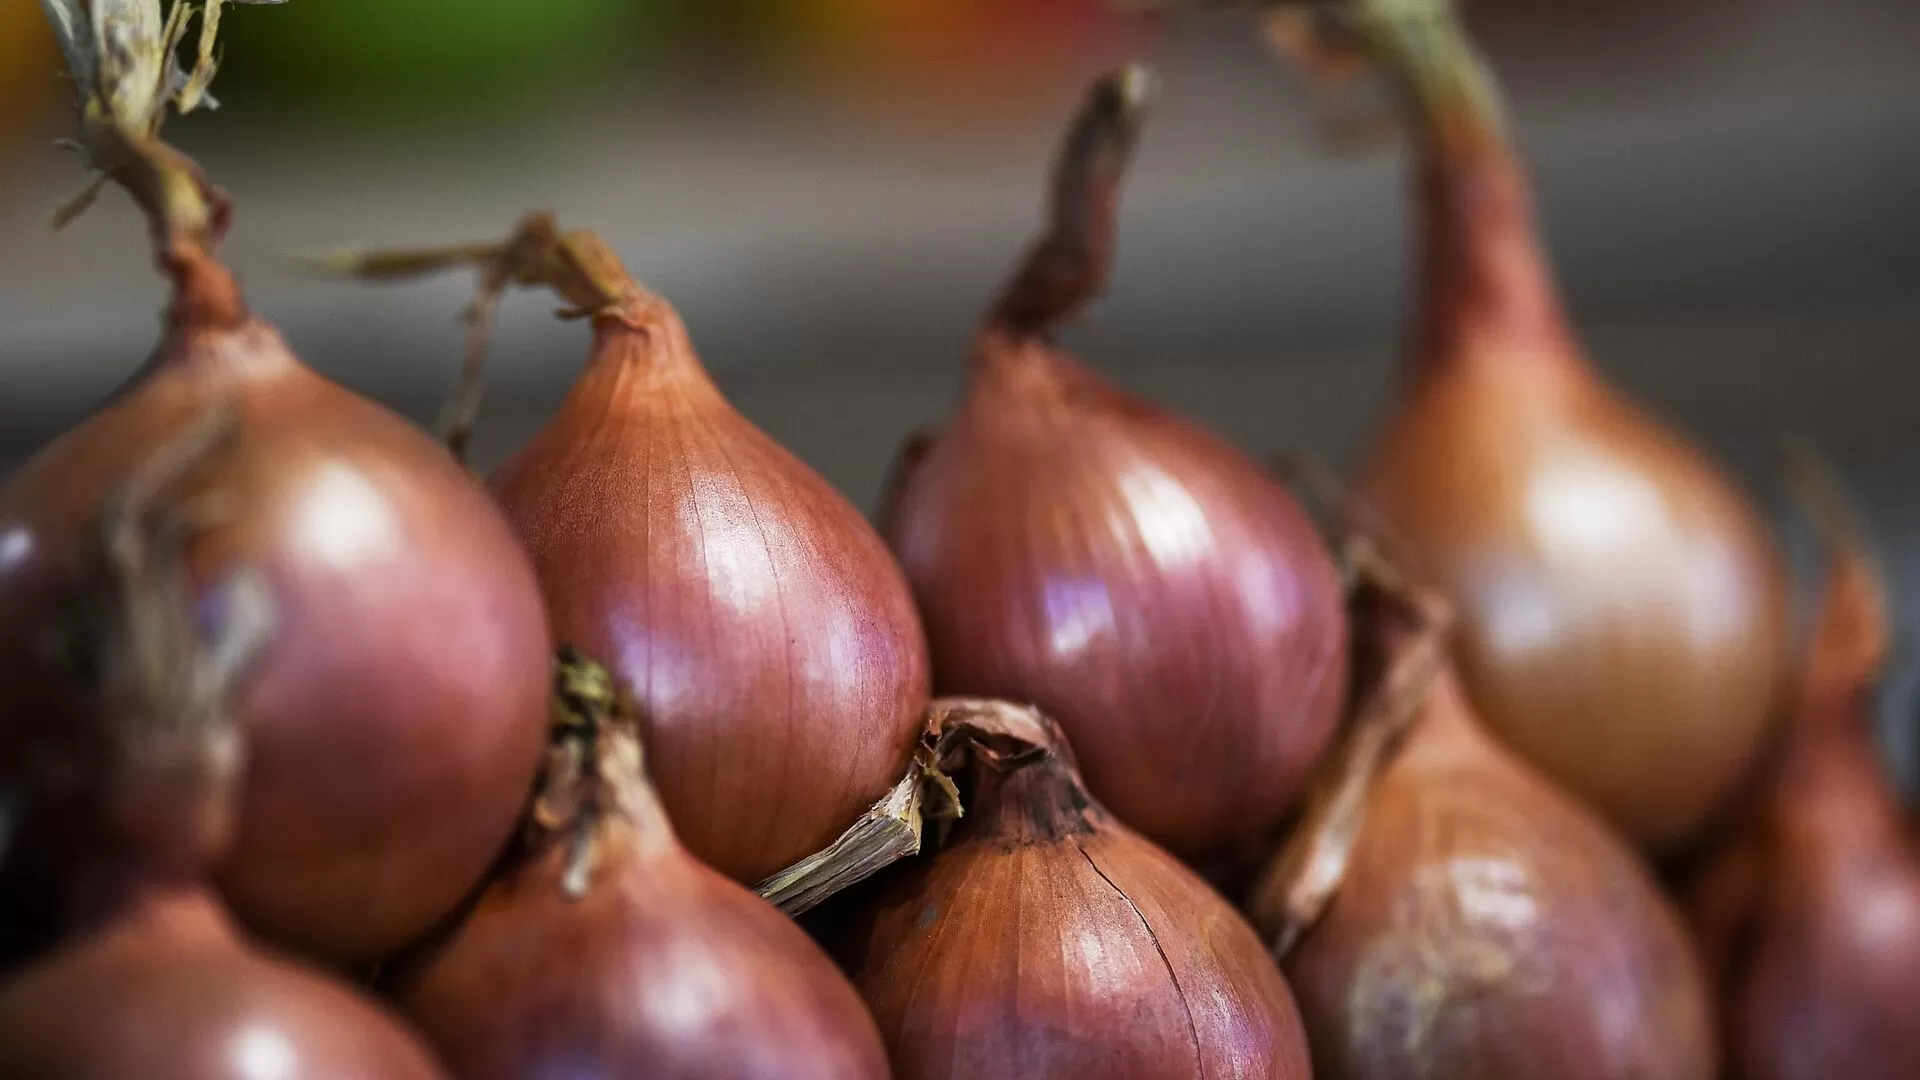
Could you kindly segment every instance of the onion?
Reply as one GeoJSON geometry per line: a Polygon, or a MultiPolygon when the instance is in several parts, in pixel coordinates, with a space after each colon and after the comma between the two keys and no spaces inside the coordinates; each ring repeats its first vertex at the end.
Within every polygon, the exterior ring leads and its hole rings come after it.
{"type": "Polygon", "coordinates": [[[1912,1022],[1912,1005],[1920,999],[1920,850],[1903,819],[1903,811],[1876,754],[1871,727],[1875,694],[1889,645],[1887,601],[1878,573],[1857,543],[1837,502],[1819,486],[1809,490],[1829,538],[1830,558],[1822,601],[1799,681],[1795,719],[1767,789],[1728,851],[1711,864],[1689,898],[1705,950],[1721,986],[1733,1080],[1905,1078],[1920,1075],[1920,1034],[1912,1022]]]}
{"type": "Polygon", "coordinates": [[[237,847],[218,875],[222,894],[252,932],[311,955],[339,961],[374,960],[415,937],[459,902],[507,840],[541,757],[549,645],[537,584],[504,519],[457,463],[410,424],[303,367],[269,325],[248,312],[233,278],[213,254],[227,218],[227,204],[195,165],[148,135],[153,121],[106,112],[122,73],[110,61],[90,86],[89,150],[152,216],[159,262],[175,290],[163,340],[144,369],[101,410],[36,455],[0,495],[0,697],[15,711],[0,730],[0,770],[18,762],[36,725],[68,723],[83,708],[40,659],[36,637],[50,607],[73,584],[77,551],[103,502],[187,416],[229,397],[241,413],[243,452],[223,462],[216,483],[229,493],[232,514],[195,544],[191,565],[204,583],[239,563],[259,568],[281,603],[280,632],[239,702],[253,748],[237,847]]]}
{"type": "Polygon", "coordinates": [[[938,691],[1030,701],[1057,718],[1076,746],[1090,787],[1119,818],[1184,857],[1221,858],[1265,839],[1298,796],[1305,774],[1329,743],[1347,685],[1343,596],[1332,561],[1306,513],[1259,465],[1197,427],[1109,385],[1050,342],[1051,329],[1093,298],[1109,272],[1119,177],[1145,108],[1151,74],[1133,67],[1098,82],[1068,137],[1053,187],[1052,223],[979,331],[964,403],[942,431],[910,448],[899,467],[883,527],[907,571],[927,625],[938,691]]]}
{"type": "Polygon", "coordinates": [[[450,266],[478,264],[485,274],[467,377],[450,418],[449,442],[463,446],[478,399],[479,369],[494,300],[507,284],[550,286],[595,326],[589,364],[547,426],[491,477],[492,487],[532,558],[546,593],[555,637],[605,660],[621,685],[633,692],[660,797],[683,842],[702,860],[741,882],[755,883],[826,847],[908,773],[928,698],[926,646],[906,583],[876,533],[842,494],[735,411],[705,372],[672,306],[638,285],[600,238],[583,231],[560,232],[550,215],[533,214],[504,243],[415,252],[348,252],[331,256],[328,265],[363,278],[407,276],[450,266]]]}
{"type": "Polygon", "coordinates": [[[1440,587],[1460,612],[1456,654],[1466,689],[1489,728],[1555,781],[1595,805],[1634,841],[1666,855],[1696,843],[1753,768],[1782,689],[1784,638],[1784,570],[1753,510],[1708,461],[1600,379],[1571,333],[1535,236],[1525,170],[1503,130],[1496,90],[1449,9],[1411,16],[1386,0],[1343,0],[1336,8],[1373,58],[1400,83],[1419,132],[1418,200],[1422,293],[1404,386],[1361,469],[1360,491],[1392,525],[1410,570],[1440,587]]]}
{"type": "Polygon", "coordinates": [[[264,645],[273,603],[259,577],[241,572],[222,580],[198,606],[179,546],[202,499],[180,490],[196,473],[217,478],[226,470],[204,468],[232,430],[235,413],[216,408],[181,434],[174,432],[130,478],[104,514],[104,546],[89,542],[76,552],[87,564],[77,602],[63,610],[53,638],[99,707],[76,724],[39,724],[28,766],[5,776],[12,805],[58,811],[68,873],[30,882],[60,916],[55,946],[0,985],[0,1074],[12,1080],[243,1080],[283,1076],[433,1080],[441,1074],[418,1039],[378,1007],[322,976],[260,953],[243,943],[203,882],[230,842],[245,749],[239,720],[225,704],[230,685],[264,645]],[[195,619],[209,613],[218,627],[203,642],[195,619]]]}
{"type": "Polygon", "coordinates": [[[557,730],[549,776],[526,842],[451,934],[395,980],[396,997],[462,1080],[562,1080],[582,1076],[652,1076],[686,1078],[886,1078],[886,1059],[872,1021],[848,982],[797,925],[741,886],[700,864],[679,844],[644,773],[634,719],[619,710],[606,672],[567,655],[558,670],[557,730]]]}
{"type": "MultiPolygon", "coordinates": [[[[1285,958],[1284,968],[1299,1001],[1319,1080],[1497,1080],[1548,1075],[1576,1080],[1711,1080],[1716,1058],[1707,990],[1680,921],[1630,847],[1590,811],[1559,792],[1480,730],[1449,666],[1443,664],[1399,749],[1368,727],[1356,728],[1351,741],[1380,753],[1347,755],[1356,807],[1336,862],[1337,889],[1285,958]],[[1384,772],[1364,771],[1385,757],[1384,772]]],[[[1392,671],[1416,642],[1398,614],[1362,594],[1360,668],[1368,671],[1379,654],[1392,671]]],[[[1256,924],[1286,942],[1290,911],[1275,909],[1263,888],[1252,905],[1256,924]]]]}
{"type": "Polygon", "coordinates": [[[940,853],[904,863],[866,909],[849,913],[837,949],[876,1017],[900,1080],[979,1077],[1090,1078],[1260,1077],[1305,1079],[1311,1072],[1292,995],[1258,938],[1227,902],[1172,857],[1114,819],[1087,791],[1058,728],[1039,712],[993,701],[937,700],[933,724],[944,765],[962,768],[971,789],[967,812],[940,853]]]}

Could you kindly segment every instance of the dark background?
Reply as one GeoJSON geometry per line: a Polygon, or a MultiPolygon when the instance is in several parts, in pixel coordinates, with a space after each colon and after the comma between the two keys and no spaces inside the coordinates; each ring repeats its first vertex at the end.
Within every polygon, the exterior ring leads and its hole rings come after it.
{"type": "MultiPolygon", "coordinates": [[[[951,407],[972,321],[1034,227],[1053,140],[1089,75],[1133,54],[1159,62],[1166,86],[1126,197],[1119,269],[1110,295],[1069,338],[1105,373],[1211,423],[1254,452],[1300,447],[1343,462],[1361,446],[1387,393],[1408,296],[1404,154],[1391,136],[1357,149],[1328,140],[1322,107],[1233,14],[1160,22],[1117,17],[1094,0],[773,0],[716,4],[631,0],[295,0],[285,8],[233,8],[221,113],[183,119],[171,131],[233,193],[240,215],[228,249],[254,300],[314,366],[427,422],[458,364],[467,277],[381,291],[303,277],[282,255],[352,242],[403,244],[492,237],[535,206],[606,234],[640,277],[681,306],[707,362],[744,412],[867,506],[901,437],[951,407]]],[[[1808,434],[1844,472],[1895,575],[1903,611],[1920,610],[1920,441],[1920,7],[1904,0],[1486,0],[1473,13],[1509,90],[1517,136],[1536,165],[1543,225],[1571,307],[1597,361],[1620,384],[1695,436],[1745,481],[1804,553],[1774,472],[1782,435],[1808,434]]],[[[67,119],[50,43],[33,0],[0,3],[0,465],[9,469],[85,412],[136,365],[154,340],[161,296],[135,215],[117,194],[63,235],[47,229],[47,212],[81,180],[74,161],[48,147],[67,119]]],[[[555,322],[545,296],[512,299],[503,317],[478,457],[496,461],[543,420],[584,358],[584,328],[555,322]]],[[[1920,676],[1920,651],[1906,645],[1886,711],[1888,737],[1910,763],[1920,756],[1908,685],[1920,676]]]]}

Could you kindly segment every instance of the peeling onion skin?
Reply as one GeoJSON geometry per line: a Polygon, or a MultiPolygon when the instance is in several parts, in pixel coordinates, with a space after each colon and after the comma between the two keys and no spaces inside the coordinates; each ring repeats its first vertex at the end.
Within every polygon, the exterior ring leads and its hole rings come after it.
{"type": "Polygon", "coordinates": [[[1115,83],[1101,85],[1073,130],[1056,179],[1055,223],[976,337],[965,397],[957,413],[903,465],[882,525],[914,588],[927,627],[938,693],[981,695],[1033,703],[1057,719],[1077,747],[1088,786],[1119,818],[1185,859],[1229,859],[1266,839],[1300,795],[1307,773],[1330,743],[1347,684],[1344,596],[1332,558],[1304,509],[1260,465],[1204,430],[1110,385],[1050,341],[1050,327],[1095,295],[1106,277],[1120,165],[1075,157],[1127,136],[1099,111],[1115,83]]]}
{"type": "Polygon", "coordinates": [[[1563,786],[1588,800],[1637,843],[1660,855],[1680,854],[1699,840],[1753,769],[1782,697],[1786,645],[1784,569],[1759,519],[1743,497],[1706,459],[1602,381],[1569,331],[1536,240],[1525,170],[1510,150],[1482,136],[1424,148],[1418,183],[1423,292],[1405,384],[1363,465],[1358,488],[1393,527],[1414,570],[1443,591],[1461,615],[1455,654],[1467,688],[1488,728],[1563,786]]]}
{"type": "Polygon", "coordinates": [[[1693,916],[1721,990],[1732,1071],[1730,1080],[1903,1080],[1920,1075],[1920,1030],[1913,1021],[1920,992],[1920,847],[1906,831],[1900,805],[1876,752],[1872,735],[1875,695],[1889,643],[1885,598],[1877,575],[1856,550],[1837,550],[1799,687],[1795,723],[1780,766],[1753,817],[1690,897],[1693,916]]]}
{"type": "Polygon", "coordinates": [[[697,360],[680,319],[663,301],[648,296],[634,311],[598,318],[590,363],[548,426],[492,477],[492,487],[525,544],[546,591],[555,636],[603,660],[634,696],[659,793],[682,840],[696,856],[738,881],[754,883],[825,847],[905,775],[930,691],[925,639],[905,581],[879,536],[842,494],[739,414],[723,397],[697,360]]]}
{"type": "Polygon", "coordinates": [[[590,826],[595,857],[584,895],[574,899],[565,888],[575,850],[573,834],[551,835],[514,855],[456,927],[417,961],[403,966],[391,989],[402,1010],[435,1043],[456,1080],[578,1080],[582,1077],[618,1077],[624,1080],[888,1080],[886,1057],[872,1019],[848,981],[798,925],[748,890],[699,862],[678,842],[654,794],[635,766],[621,796],[625,807],[590,826]]]}
{"type": "Polygon", "coordinates": [[[1287,959],[1285,972],[1297,995],[1321,1080],[1505,1080],[1549,1075],[1566,1080],[1714,1080],[1716,1055],[1708,991],[1682,924],[1634,853],[1591,812],[1557,791],[1477,729],[1452,674],[1443,675],[1406,745],[1377,780],[1350,867],[1331,905],[1287,959]]]}
{"type": "Polygon", "coordinates": [[[248,949],[208,893],[161,890],[0,984],[0,1075],[15,1080],[255,1080],[265,1077],[311,1077],[329,1080],[440,1080],[443,1074],[419,1038],[383,1009],[338,983],[248,949]]]}
{"type": "MultiPolygon", "coordinates": [[[[510,530],[483,490],[431,439],[400,418],[305,368],[268,324],[247,314],[231,277],[204,255],[182,283],[165,339],[145,370],[96,414],[40,452],[0,493],[0,532],[13,556],[0,561],[0,698],[13,706],[0,729],[0,772],[17,768],[36,725],[85,709],[44,665],[36,632],[76,574],[75,557],[104,498],[182,422],[218,399],[238,401],[243,450],[215,481],[238,511],[194,545],[193,569],[204,586],[239,561],[258,568],[282,607],[278,637],[239,697],[252,755],[237,849],[218,872],[222,896],[252,933],[297,952],[340,963],[372,962],[410,941],[447,914],[478,881],[510,835],[538,762],[545,733],[548,638],[538,586],[510,530]]],[[[17,936],[34,914],[10,916],[17,936]]]]}
{"type": "Polygon", "coordinates": [[[1298,1014],[1286,983],[1250,925],[1190,870],[1110,816],[1087,792],[1073,767],[1057,752],[1005,767],[976,766],[973,795],[946,848],[901,864],[865,910],[848,913],[836,950],[876,1017],[900,1080],[960,1080],[1011,1077],[1033,1080],[1168,1080],[1228,1077],[1306,1080],[1311,1074],[1298,1014]]]}

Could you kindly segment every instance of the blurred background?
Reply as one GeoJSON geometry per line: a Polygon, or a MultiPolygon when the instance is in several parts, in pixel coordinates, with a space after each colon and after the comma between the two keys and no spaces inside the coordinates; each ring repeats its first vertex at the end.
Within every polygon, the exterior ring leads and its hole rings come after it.
{"type": "MultiPolygon", "coordinates": [[[[1168,21],[1118,15],[1094,0],[298,0],[284,7],[232,9],[220,113],[192,116],[169,130],[234,196],[239,217],[227,250],[256,303],[318,369],[430,423],[459,363],[467,278],[377,290],[302,277],[283,255],[356,242],[401,245],[494,237],[532,207],[603,232],[640,277],[680,306],[710,367],[741,409],[863,505],[871,505],[898,440],[942,416],[955,399],[969,328],[1035,226],[1054,140],[1089,77],[1123,58],[1157,61],[1167,81],[1126,197],[1119,269],[1110,295],[1068,339],[1112,377],[1206,421],[1255,453],[1302,448],[1344,462],[1360,447],[1389,390],[1409,290],[1404,158],[1391,135],[1359,146],[1329,140],[1322,104],[1230,13],[1168,21]]],[[[1689,431],[1749,484],[1800,550],[1774,471],[1782,435],[1809,434],[1848,477],[1896,578],[1909,644],[1885,707],[1887,739],[1920,788],[1920,431],[1920,6],[1909,0],[1466,0],[1510,95],[1517,136],[1536,167],[1544,230],[1574,315],[1600,365],[1628,390],[1689,431]]],[[[0,0],[0,467],[8,470],[91,408],[145,357],[163,296],[134,213],[118,195],[58,236],[47,215],[82,179],[75,160],[51,147],[70,119],[52,40],[35,0],[0,0]]],[[[477,457],[487,465],[515,447],[557,403],[585,355],[585,329],[553,321],[548,297],[521,296],[504,310],[477,457]]]]}

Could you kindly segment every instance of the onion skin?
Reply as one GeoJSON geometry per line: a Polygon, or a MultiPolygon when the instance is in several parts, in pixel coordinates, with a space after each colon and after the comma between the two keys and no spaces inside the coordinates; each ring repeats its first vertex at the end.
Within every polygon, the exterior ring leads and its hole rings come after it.
{"type": "Polygon", "coordinates": [[[485,494],[442,449],[401,419],[301,366],[271,327],[247,314],[225,270],[205,257],[188,268],[165,340],[144,371],[107,406],[37,455],[0,495],[0,533],[21,556],[0,564],[0,698],[14,706],[0,731],[0,771],[17,768],[39,725],[66,723],[85,707],[41,661],[36,636],[77,572],[76,558],[102,502],[182,422],[215,401],[233,398],[240,409],[244,451],[213,480],[238,508],[230,520],[195,543],[191,565],[203,586],[240,562],[263,574],[282,612],[276,642],[239,697],[252,752],[237,848],[218,873],[221,893],[252,932],[302,953],[340,962],[374,961],[416,937],[460,902],[508,839],[537,766],[545,731],[548,637],[537,585],[508,528],[485,494]]]}
{"type": "Polygon", "coordinates": [[[1674,855],[1697,843],[1753,769],[1780,701],[1785,665],[1785,572],[1755,512],[1707,460],[1600,380],[1570,332],[1536,240],[1525,170],[1499,133],[1442,105],[1426,122],[1418,182],[1422,297],[1405,384],[1362,467],[1358,488],[1391,525],[1411,569],[1443,591],[1461,615],[1456,655],[1467,690],[1489,729],[1560,784],[1595,805],[1634,841],[1659,854],[1674,855]]]}
{"type": "Polygon", "coordinates": [[[912,584],[927,627],[938,693],[994,696],[1035,704],[1058,719],[1078,751],[1089,787],[1125,822],[1185,858],[1227,857],[1266,838],[1300,794],[1307,773],[1330,742],[1346,689],[1345,602],[1333,561],[1306,513],[1258,464],[1203,430],[1107,383],[1050,342],[1049,328],[1096,294],[1107,273],[1119,164],[1138,105],[1113,105],[1123,76],[1102,83],[1069,137],[1056,183],[1054,232],[1042,240],[977,337],[965,399],[951,421],[905,462],[882,525],[912,584]]]}
{"type": "Polygon", "coordinates": [[[591,361],[551,422],[492,477],[493,490],[529,551],[547,596],[555,636],[601,658],[635,696],[661,799],[685,844],[699,858],[740,882],[756,882],[823,848],[903,776],[917,740],[929,690],[925,639],[904,579],[878,536],[846,498],[734,410],[701,367],[679,318],[662,300],[645,296],[598,319],[591,361]]]}
{"type": "Polygon", "coordinates": [[[1089,795],[1058,741],[1043,752],[1021,751],[1005,761],[973,767],[974,795],[945,850],[905,863],[865,911],[849,914],[838,952],[875,1015],[900,1080],[1020,1077],[1036,1080],[1212,1077],[1307,1078],[1311,1072],[1292,995],[1251,926],[1191,871],[1113,818],[1089,795]]]}
{"type": "Polygon", "coordinates": [[[402,1009],[430,1037],[458,1080],[575,1080],[581,1076],[689,1080],[863,1080],[887,1080],[886,1058],[871,1018],[845,978],[796,924],[740,885],[697,862],[678,841],[642,772],[631,728],[601,737],[613,811],[585,825],[585,834],[547,833],[516,854],[454,930],[421,960],[405,966],[393,989],[402,1009]],[[593,850],[583,896],[569,891],[582,842],[593,850]]]}
{"type": "Polygon", "coordinates": [[[1733,1080],[1892,1080],[1920,1075],[1920,1033],[1912,1023],[1914,1002],[1920,1001],[1920,854],[1874,748],[1871,723],[1889,638],[1886,603],[1878,575],[1851,544],[1836,549],[1797,695],[1795,722],[1769,786],[1732,844],[1694,887],[1689,905],[1721,991],[1733,1080]]]}
{"type": "Polygon", "coordinates": [[[57,950],[0,986],[0,1074],[14,1080],[253,1080],[263,1077],[323,1077],[329,1080],[437,1080],[443,1075],[420,1040],[381,1008],[328,979],[248,950],[209,894],[160,890],[91,933],[57,950]]]}
{"type": "Polygon", "coordinates": [[[1376,781],[1347,874],[1328,909],[1285,962],[1286,974],[1298,997],[1320,1080],[1497,1080],[1548,1075],[1575,1080],[1712,1080],[1717,1062],[1706,986],[1680,922],[1632,851],[1588,810],[1566,798],[1477,729],[1452,674],[1445,673],[1401,752],[1376,781]]]}

